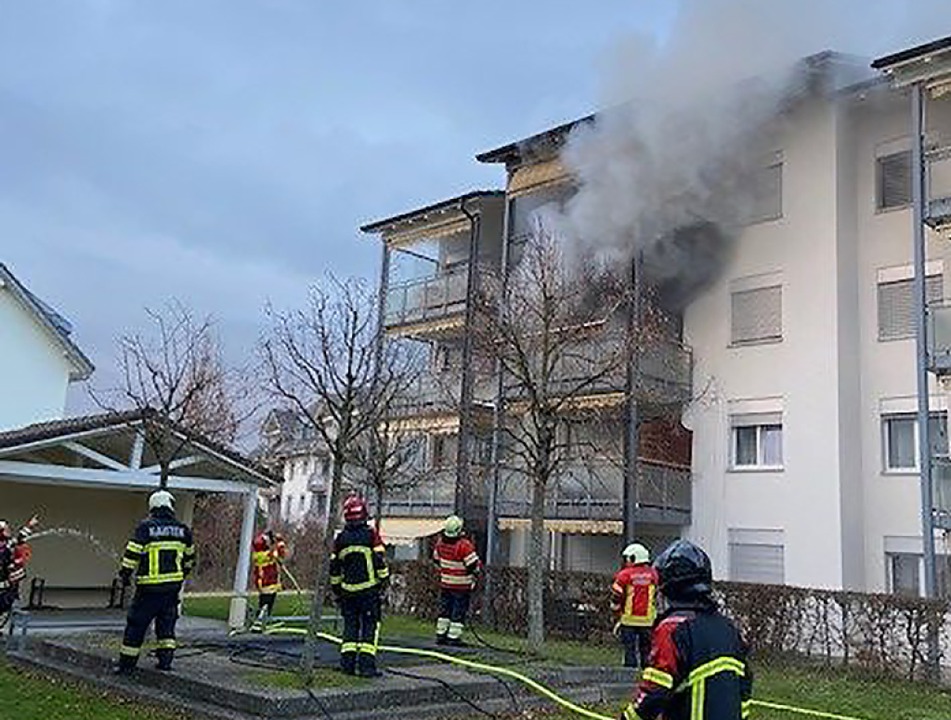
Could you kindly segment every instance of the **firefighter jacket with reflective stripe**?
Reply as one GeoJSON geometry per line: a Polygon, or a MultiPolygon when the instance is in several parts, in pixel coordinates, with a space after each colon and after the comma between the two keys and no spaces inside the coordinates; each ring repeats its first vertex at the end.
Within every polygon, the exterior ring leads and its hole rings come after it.
{"type": "Polygon", "coordinates": [[[624,720],[653,720],[661,716],[666,720],[742,720],[748,717],[752,690],[752,676],[747,661],[747,648],[735,625],[718,611],[710,600],[687,607],[681,606],[670,610],[658,621],[653,633],[650,659],[639,684],[633,701],[624,712],[624,720]]]}
{"type": "MultiPolygon", "coordinates": [[[[283,540],[277,539],[273,545],[261,550],[255,549],[252,554],[254,584],[258,591],[265,594],[278,592],[282,589],[279,564],[287,556],[287,546],[283,540]]],[[[261,547],[257,542],[254,547],[261,547]]]]}
{"type": "Polygon", "coordinates": [[[473,544],[467,537],[448,538],[442,534],[434,547],[433,559],[439,570],[440,588],[447,590],[454,590],[471,591],[475,584],[476,577],[481,568],[481,562],[473,544]]]}
{"type": "Polygon", "coordinates": [[[173,512],[162,507],[152,512],[150,516],[138,525],[124,552],[120,572],[125,578],[135,573],[137,586],[142,591],[166,592],[180,589],[182,583],[194,568],[195,552],[191,529],[176,518],[173,512]]]}
{"type": "Polygon", "coordinates": [[[0,545],[0,591],[16,588],[25,577],[26,573],[25,569],[30,556],[30,547],[25,543],[16,544],[9,541],[2,541],[0,545]]]}
{"type": "Polygon", "coordinates": [[[385,557],[385,547],[379,533],[364,521],[359,521],[346,524],[343,530],[336,536],[330,563],[330,580],[332,589],[336,592],[351,593],[358,593],[378,589],[381,584],[388,579],[389,573],[385,557]]]}
{"type": "Polygon", "coordinates": [[[657,571],[648,564],[627,564],[615,575],[612,587],[612,607],[622,626],[635,627],[652,627],[656,618],[656,594],[659,581],[657,571]]]}

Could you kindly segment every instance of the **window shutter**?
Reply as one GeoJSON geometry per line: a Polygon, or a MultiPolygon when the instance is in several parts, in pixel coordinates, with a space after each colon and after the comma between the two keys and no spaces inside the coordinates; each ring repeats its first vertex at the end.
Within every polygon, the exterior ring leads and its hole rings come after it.
{"type": "MultiPolygon", "coordinates": [[[[895,282],[879,283],[878,289],[879,340],[887,340],[914,337],[915,328],[914,279],[908,279],[895,282]]],[[[941,302],[943,298],[943,275],[926,276],[926,298],[928,304],[941,302]]]]}
{"type": "Polygon", "coordinates": [[[878,178],[879,186],[878,209],[887,209],[901,207],[911,202],[911,179],[912,175],[911,156],[910,151],[905,151],[878,158],[878,178]]]}
{"type": "Polygon", "coordinates": [[[732,293],[732,326],[731,341],[736,344],[773,340],[780,340],[782,336],[782,290],[779,286],[736,292],[732,293]]]}
{"type": "Polygon", "coordinates": [[[784,584],[785,579],[784,570],[784,546],[731,542],[729,546],[731,580],[738,582],[773,584],[784,584]]]}

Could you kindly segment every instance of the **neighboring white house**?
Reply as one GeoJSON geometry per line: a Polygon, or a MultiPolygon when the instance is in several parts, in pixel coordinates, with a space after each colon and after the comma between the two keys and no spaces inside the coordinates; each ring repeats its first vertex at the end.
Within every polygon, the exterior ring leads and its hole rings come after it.
{"type": "Polygon", "coordinates": [[[93,365],[70,338],[72,329],[70,323],[30,291],[4,264],[0,262],[0,399],[0,429],[13,428],[40,421],[58,419],[63,416],[69,382],[86,380],[93,372],[93,365]]]}
{"type": "Polygon", "coordinates": [[[270,520],[278,520],[283,523],[300,524],[312,519],[323,521],[327,515],[332,466],[332,460],[321,439],[316,436],[314,429],[289,410],[274,410],[269,414],[262,427],[263,445],[256,454],[274,473],[283,477],[283,483],[272,491],[268,503],[268,516],[270,520]]]}

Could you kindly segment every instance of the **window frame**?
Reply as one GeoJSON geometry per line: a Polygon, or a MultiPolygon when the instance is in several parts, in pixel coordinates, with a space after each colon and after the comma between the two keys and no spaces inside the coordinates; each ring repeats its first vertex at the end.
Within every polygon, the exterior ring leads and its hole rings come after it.
{"type": "MultiPolygon", "coordinates": [[[[893,335],[884,335],[882,324],[882,307],[881,290],[883,286],[892,286],[905,285],[910,286],[911,297],[914,306],[914,276],[893,280],[878,280],[875,287],[876,295],[876,336],[878,342],[888,342],[905,341],[915,339],[917,331],[915,324],[905,333],[893,335]]],[[[926,308],[935,303],[939,304],[944,301],[944,278],[943,271],[927,273],[925,278],[926,308]],[[929,297],[929,281],[939,283],[939,294],[934,300],[929,297]]]]}
{"type": "MultiPolygon", "coordinates": [[[[778,169],[777,195],[778,199],[778,212],[775,214],[770,214],[764,213],[759,216],[756,211],[760,208],[754,207],[750,207],[750,216],[746,222],[746,226],[754,226],[776,221],[781,220],[784,216],[784,200],[783,196],[784,182],[784,160],[778,159],[762,166],[758,171],[764,174],[775,169],[778,169]]],[[[760,177],[757,180],[760,184],[764,178],[760,177]]],[[[754,202],[760,200],[757,197],[754,202]]]]}
{"type": "Polygon", "coordinates": [[[903,210],[911,207],[913,200],[913,179],[912,154],[910,149],[879,154],[875,156],[875,194],[874,201],[876,214],[880,214],[903,210]],[[900,204],[884,206],[884,161],[899,156],[907,156],[909,165],[908,181],[909,179],[908,199],[900,204]]]}
{"type": "Polygon", "coordinates": [[[904,557],[912,557],[917,559],[918,564],[917,568],[918,586],[917,593],[913,596],[905,594],[900,595],[902,597],[922,597],[924,593],[924,578],[923,555],[918,553],[900,552],[891,552],[885,551],[886,588],[887,593],[893,595],[899,595],[895,586],[895,569],[894,564],[897,559],[904,557]]]}
{"type": "MultiPolygon", "coordinates": [[[[881,454],[882,460],[882,474],[892,476],[915,476],[920,475],[920,448],[921,436],[916,413],[912,412],[902,413],[884,413],[880,415],[881,454]],[[890,451],[888,423],[895,420],[911,421],[913,429],[913,449],[914,465],[893,467],[890,464],[890,451]]],[[[929,423],[945,421],[945,433],[947,434],[948,413],[944,411],[932,411],[929,415],[929,423]]]]}
{"type": "Polygon", "coordinates": [[[785,464],[784,423],[765,423],[730,425],[730,458],[729,469],[733,472],[784,472],[785,464]],[[755,427],[756,433],[756,464],[738,464],[739,438],[739,431],[755,427]],[[765,453],[763,440],[765,428],[778,428],[780,433],[780,464],[768,464],[764,462],[765,453]]]}
{"type": "Polygon", "coordinates": [[[783,283],[779,283],[741,289],[732,289],[729,294],[730,304],[729,347],[734,348],[779,344],[784,341],[783,304],[783,283]],[[779,323],[778,334],[746,339],[734,339],[735,317],[735,298],[740,295],[748,295],[758,292],[770,291],[771,289],[779,292],[779,323]]]}

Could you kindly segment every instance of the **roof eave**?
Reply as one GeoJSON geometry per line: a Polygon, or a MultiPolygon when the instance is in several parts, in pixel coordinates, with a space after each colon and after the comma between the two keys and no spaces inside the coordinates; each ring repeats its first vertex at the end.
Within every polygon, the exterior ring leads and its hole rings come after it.
{"type": "Polygon", "coordinates": [[[503,190],[476,190],[420,208],[366,224],[360,227],[361,232],[369,234],[375,234],[389,230],[398,224],[419,219],[428,214],[455,209],[462,203],[471,200],[505,196],[503,190]]]}

